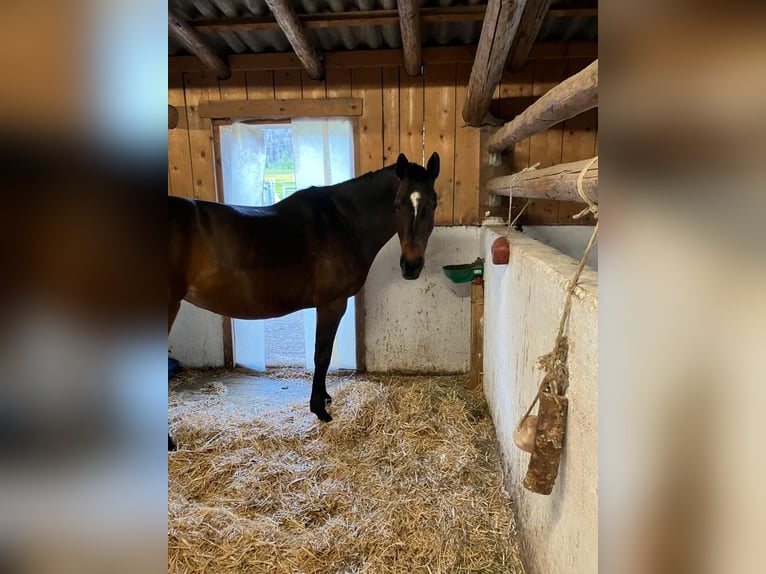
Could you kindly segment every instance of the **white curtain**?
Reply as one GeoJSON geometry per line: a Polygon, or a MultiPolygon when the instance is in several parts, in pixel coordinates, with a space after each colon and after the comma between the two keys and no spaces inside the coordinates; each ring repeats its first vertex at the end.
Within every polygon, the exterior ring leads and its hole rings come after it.
{"type": "Polygon", "coordinates": [[[266,160],[266,154],[263,131],[257,126],[237,122],[227,126],[220,126],[222,167],[224,185],[224,195],[226,203],[236,205],[262,206],[274,203],[273,191],[264,188],[264,175],[266,160]]]}
{"type": "MultiPolygon", "coordinates": [[[[351,121],[347,119],[321,119],[295,119],[291,121],[296,183],[297,190],[312,186],[325,186],[342,182],[354,177],[353,128],[351,121]]],[[[348,300],[348,307],[339,327],[333,350],[330,368],[336,369],[343,368],[353,369],[356,365],[356,340],[354,298],[348,300]]],[[[316,309],[304,310],[306,370],[313,370],[316,321],[316,309]]]]}
{"type": "MultiPolygon", "coordinates": [[[[257,126],[237,122],[227,126],[220,126],[221,154],[225,204],[262,206],[274,203],[273,190],[265,189],[264,178],[266,155],[263,131],[257,126]]],[[[234,357],[236,364],[260,371],[265,370],[265,331],[263,321],[233,319],[233,335],[234,357]]]]}

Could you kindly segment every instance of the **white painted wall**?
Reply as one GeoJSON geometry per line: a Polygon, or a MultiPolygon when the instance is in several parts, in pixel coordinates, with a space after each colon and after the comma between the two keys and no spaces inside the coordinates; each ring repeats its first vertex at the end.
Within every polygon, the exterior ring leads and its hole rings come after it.
{"type": "Polygon", "coordinates": [[[455,285],[443,274],[442,265],[472,263],[479,254],[479,227],[437,227],[430,238],[425,257],[425,268],[417,280],[408,281],[402,278],[399,264],[401,249],[396,236],[383,247],[372,266],[364,288],[364,337],[366,364],[368,371],[390,371],[428,373],[468,372],[470,360],[470,284],[455,285]]]}
{"type": "MultiPolygon", "coordinates": [[[[579,261],[592,234],[593,226],[530,226],[524,225],[523,230],[524,234],[545,244],[555,248],[565,254],[579,261]]],[[[597,238],[589,256],[587,265],[598,270],[598,240],[597,238]]]]}
{"type": "Polygon", "coordinates": [[[532,493],[521,486],[531,455],[516,448],[511,440],[514,428],[535,395],[543,374],[536,367],[537,357],[552,350],[568,284],[578,264],[575,260],[520,233],[512,232],[510,264],[496,266],[491,263],[491,244],[506,229],[484,227],[481,236],[482,251],[485,255],[484,364],[484,390],[493,419],[502,454],[506,485],[516,504],[517,522],[529,574],[580,574],[598,571],[598,412],[597,273],[586,267],[575,295],[568,333],[570,337],[569,365],[570,377],[567,435],[558,478],[552,494],[548,496],[532,493]]]}
{"type": "Polygon", "coordinates": [[[170,333],[169,344],[170,356],[178,360],[182,366],[193,367],[202,367],[223,366],[224,362],[223,345],[223,320],[221,316],[202,309],[183,301],[177,317],[170,333]]]}

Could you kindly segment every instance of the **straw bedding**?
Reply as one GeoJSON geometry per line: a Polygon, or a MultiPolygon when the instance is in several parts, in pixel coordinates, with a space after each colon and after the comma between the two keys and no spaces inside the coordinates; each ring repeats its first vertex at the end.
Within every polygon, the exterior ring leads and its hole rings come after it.
{"type": "MultiPolygon", "coordinates": [[[[201,388],[204,398],[188,402],[171,390],[171,425],[181,450],[169,454],[168,560],[170,573],[374,573],[523,572],[516,545],[510,502],[504,492],[493,428],[481,394],[466,391],[461,377],[391,377],[355,375],[333,381],[327,388],[333,396],[333,422],[321,425],[308,410],[308,392],[304,402],[256,414],[227,401],[226,386],[218,382],[201,388]]],[[[180,382],[188,382],[195,376],[187,374],[180,382]]]]}

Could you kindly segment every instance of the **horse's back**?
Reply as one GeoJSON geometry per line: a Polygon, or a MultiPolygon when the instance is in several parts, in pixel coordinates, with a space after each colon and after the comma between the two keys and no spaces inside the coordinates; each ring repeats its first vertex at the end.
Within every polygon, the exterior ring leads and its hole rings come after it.
{"type": "Polygon", "coordinates": [[[275,246],[293,247],[291,255],[296,256],[303,227],[295,217],[285,217],[272,207],[258,207],[236,206],[206,201],[184,199],[173,197],[169,204],[170,239],[172,248],[174,241],[182,248],[194,251],[205,251],[227,266],[249,268],[262,264],[269,264],[278,261],[275,246]]]}
{"type": "Polygon", "coordinates": [[[241,318],[262,318],[284,314],[297,309],[315,305],[314,288],[315,263],[324,259],[329,242],[317,239],[317,228],[323,229],[327,224],[314,225],[316,217],[327,218],[328,206],[306,201],[292,201],[266,207],[235,206],[170,197],[169,204],[170,235],[169,248],[171,294],[187,299],[196,305],[218,313],[241,318]]]}

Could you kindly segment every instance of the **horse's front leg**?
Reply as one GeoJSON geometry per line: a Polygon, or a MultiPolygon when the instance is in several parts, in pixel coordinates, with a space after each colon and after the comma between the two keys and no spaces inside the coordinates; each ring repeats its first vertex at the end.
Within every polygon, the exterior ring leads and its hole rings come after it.
{"type": "Polygon", "coordinates": [[[314,360],[315,366],[310,403],[310,409],[322,422],[329,422],[333,419],[326,410],[326,406],[332,401],[326,390],[326,376],[329,366],[334,342],[338,327],[347,305],[347,298],[341,298],[327,305],[317,308],[316,340],[314,360]]]}

